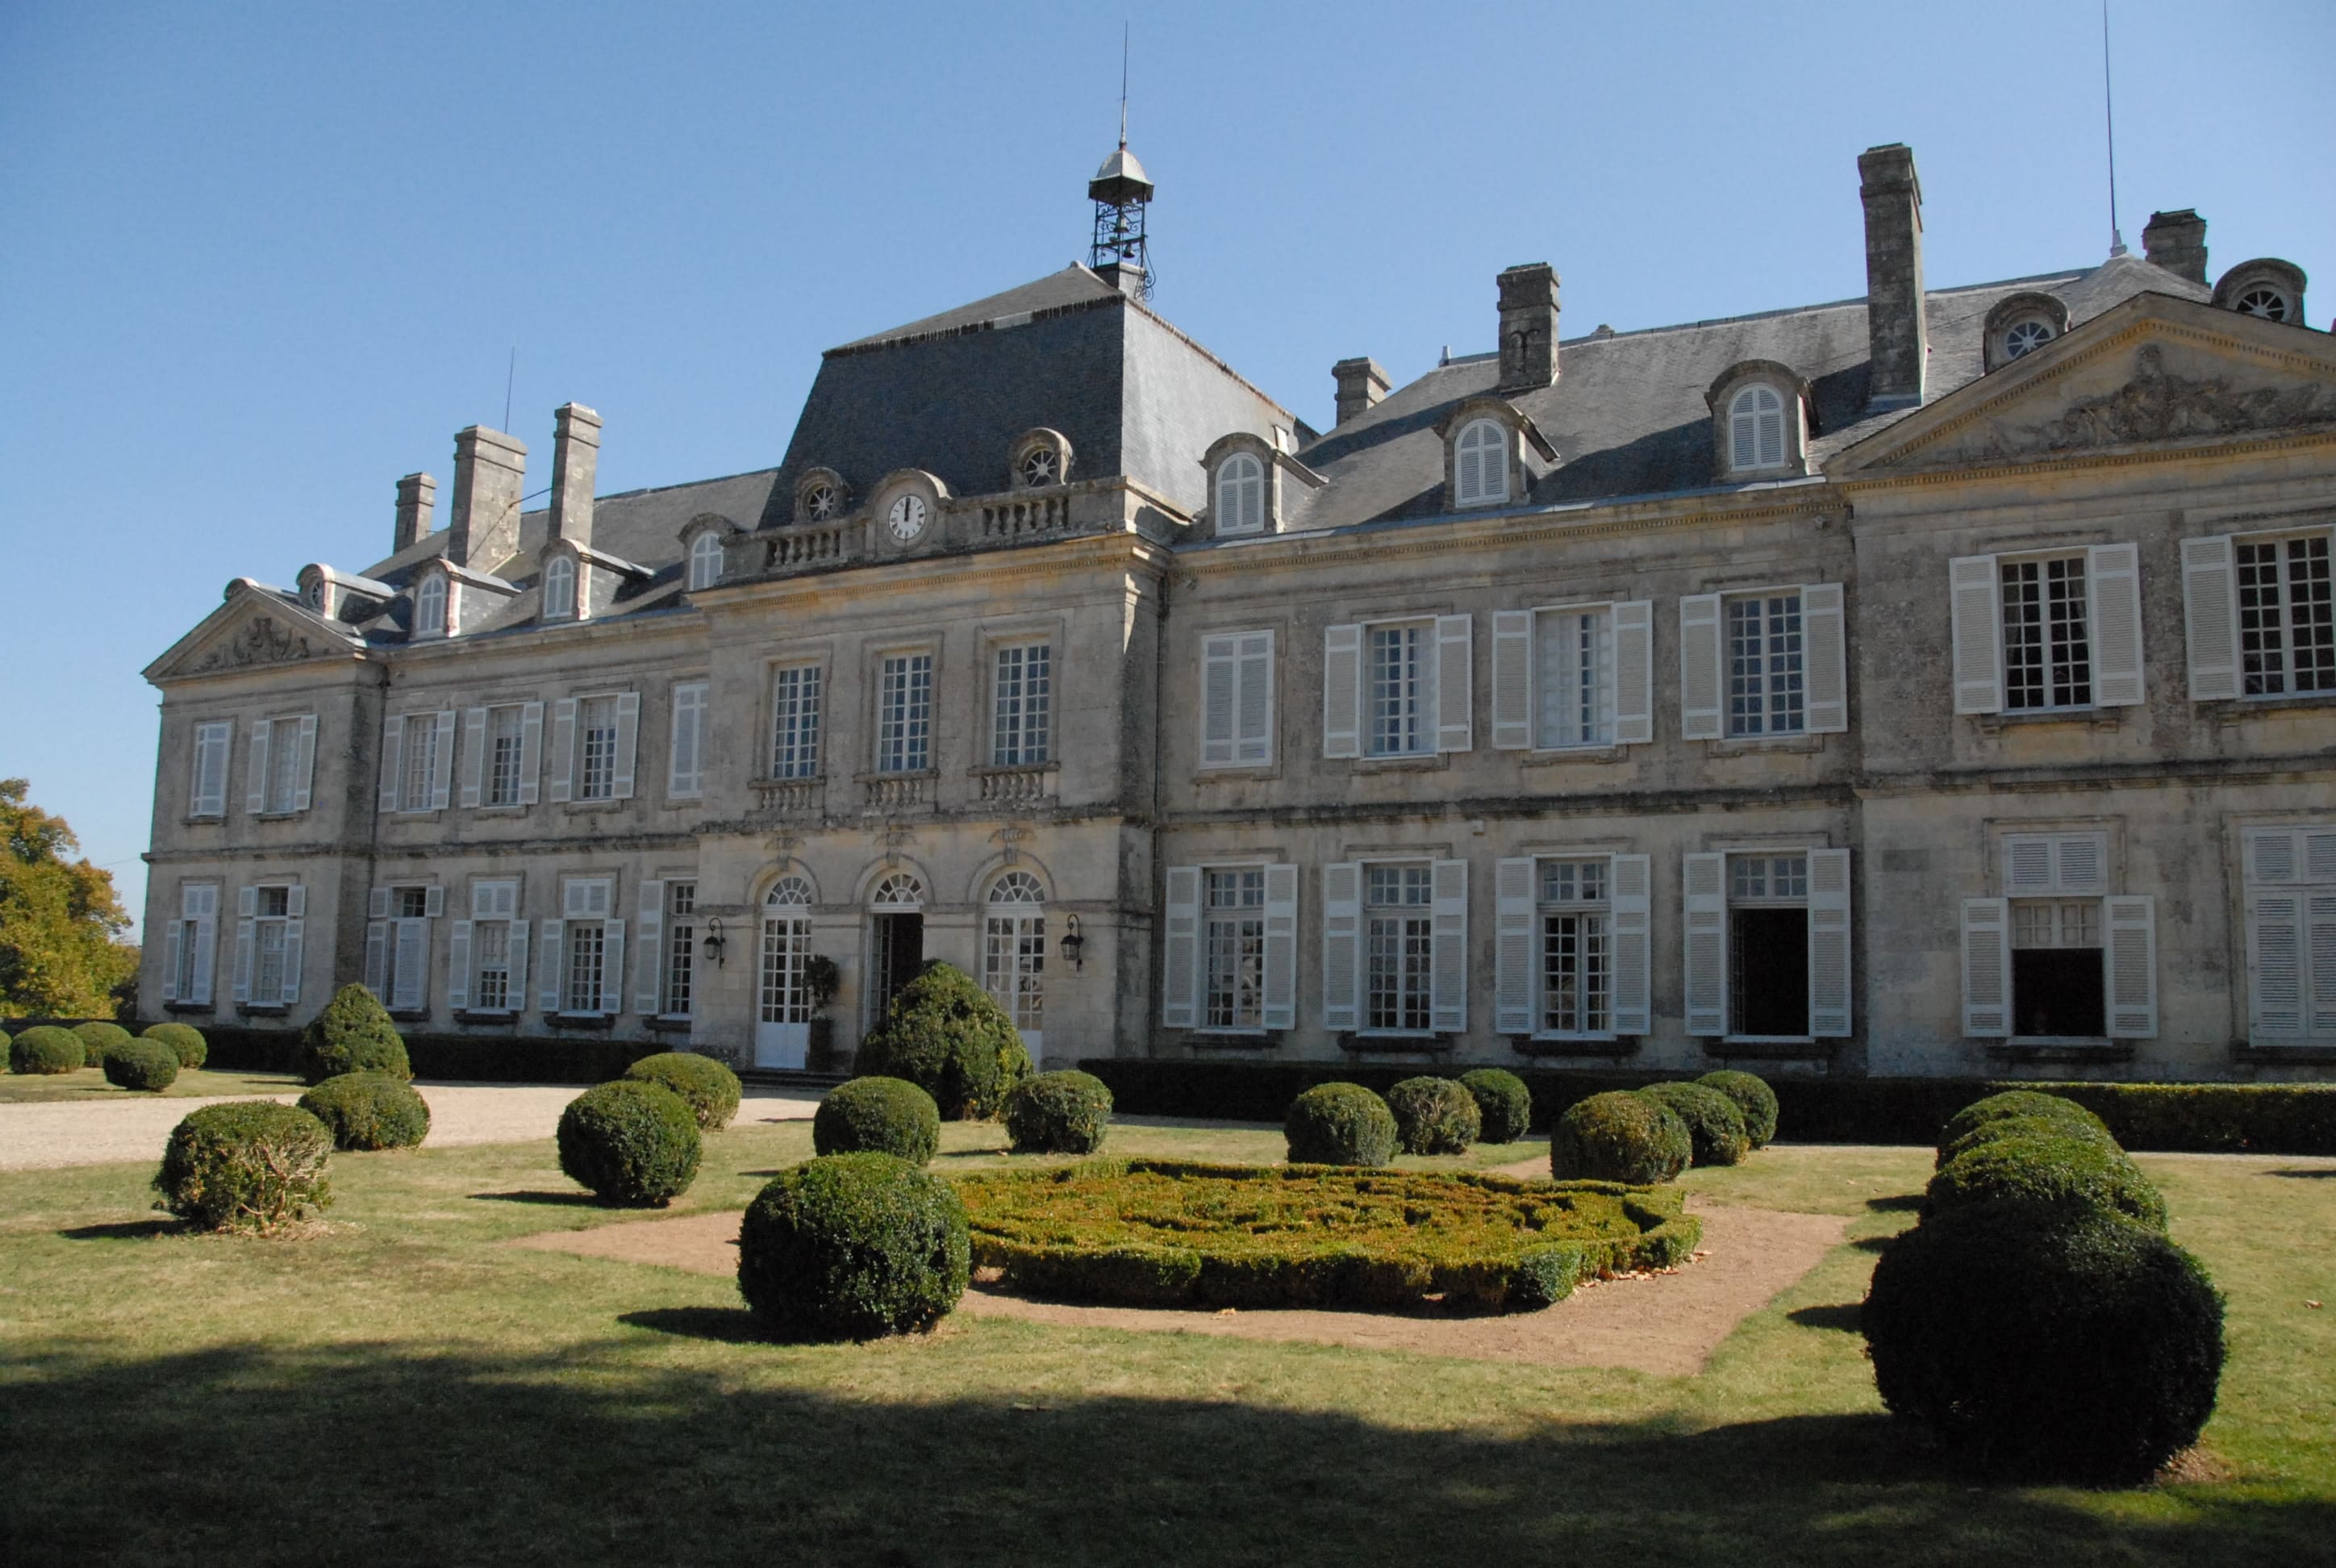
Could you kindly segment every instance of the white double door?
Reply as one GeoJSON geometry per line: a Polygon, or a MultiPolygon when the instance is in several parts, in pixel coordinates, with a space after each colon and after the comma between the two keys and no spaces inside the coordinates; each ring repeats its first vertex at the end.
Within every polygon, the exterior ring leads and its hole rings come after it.
{"type": "Polygon", "coordinates": [[[809,1038],[810,1000],[804,979],[804,968],[809,950],[810,921],[804,917],[771,915],[763,920],[760,946],[760,970],[753,1057],[756,1067],[800,1069],[805,1066],[809,1038]]]}

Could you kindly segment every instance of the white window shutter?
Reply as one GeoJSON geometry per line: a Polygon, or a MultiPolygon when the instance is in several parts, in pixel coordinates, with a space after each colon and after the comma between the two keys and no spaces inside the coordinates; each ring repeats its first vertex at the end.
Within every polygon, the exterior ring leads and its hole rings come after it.
{"type": "Polygon", "coordinates": [[[1239,689],[1236,708],[1236,761],[1244,764],[1270,765],[1273,760],[1273,667],[1274,633],[1266,631],[1242,635],[1239,644],[1239,689]]]}
{"type": "Polygon", "coordinates": [[[639,883],[638,917],[638,969],[635,1010],[644,1017],[652,1017],[658,1013],[661,995],[659,967],[665,882],[658,880],[644,880],[639,883]]]}
{"type": "Polygon", "coordinates": [[[1284,863],[1264,867],[1264,968],[1261,1012],[1263,1027],[1271,1030],[1286,1030],[1295,1027],[1299,887],[1299,867],[1284,863]]]}
{"type": "Polygon", "coordinates": [[[1699,1037],[1725,1036],[1728,1031],[1728,940],[1725,884],[1725,854],[1692,853],[1683,856],[1684,916],[1684,981],[1686,1033],[1699,1037]]]}
{"type": "Polygon", "coordinates": [[[2153,1038],[2157,1035],[2154,896],[2121,895],[2105,899],[2107,1033],[2115,1038],[2153,1038]]]}
{"type": "Polygon", "coordinates": [[[380,784],[378,797],[378,810],[383,813],[395,813],[399,808],[399,792],[405,721],[403,716],[390,716],[384,722],[380,784]]]}
{"type": "Polygon", "coordinates": [[[371,889],[368,904],[368,917],[373,920],[384,920],[389,917],[391,906],[392,891],[386,885],[371,889]]]}
{"type": "Polygon", "coordinates": [[[2007,835],[2003,842],[2003,887],[2008,895],[2017,897],[2038,896],[2059,891],[2053,838],[2049,835],[2020,834],[2007,835]]]}
{"type": "Polygon", "coordinates": [[[625,979],[626,923],[622,919],[603,920],[603,966],[599,1004],[600,1011],[613,1016],[624,1011],[622,990],[625,979]]]}
{"type": "Polygon", "coordinates": [[[1810,733],[1841,733],[1849,729],[1844,588],[1838,584],[1809,584],[1802,589],[1806,660],[1806,730],[1810,733]]]}
{"type": "Polygon", "coordinates": [[[2090,600],[2094,690],[2097,705],[2103,706],[2139,706],[2144,700],[2144,655],[2137,545],[2124,543],[2091,547],[2088,552],[2087,592],[2090,600]]]}
{"type": "Polygon", "coordinates": [[[1611,677],[1613,698],[1613,733],[1616,745],[1648,745],[1654,739],[1653,603],[1650,599],[1616,602],[1611,608],[1613,659],[1611,677]]]}
{"type": "Polygon", "coordinates": [[[1497,749],[1529,749],[1533,744],[1532,678],[1533,612],[1527,610],[1498,610],[1494,613],[1491,681],[1492,745],[1497,749]]]}
{"type": "Polygon", "coordinates": [[[472,921],[466,920],[453,921],[451,930],[446,1000],[449,1008],[458,1011],[468,1008],[472,971],[471,959],[472,921]]]}
{"type": "Polygon", "coordinates": [[[518,788],[518,803],[523,806],[535,804],[539,798],[541,745],[545,705],[540,701],[530,701],[522,706],[521,739],[518,788]]]}
{"type": "Polygon", "coordinates": [[[2054,888],[2064,894],[2105,894],[2108,888],[2107,833],[2092,832],[2055,835],[2052,840],[2054,888]]]}
{"type": "Polygon", "coordinates": [[[300,716],[297,727],[297,745],[299,748],[295,773],[296,783],[293,806],[294,812],[307,812],[312,804],[315,758],[318,723],[318,716],[311,714],[300,716]]]}
{"type": "Polygon", "coordinates": [[[2251,1043],[2292,1042],[2306,1037],[2306,963],[2304,941],[2304,896],[2296,892],[2253,892],[2246,902],[2251,1043]]]}
{"type": "Polygon", "coordinates": [[[1682,735],[1688,739],[1718,739],[1722,737],[1723,648],[1720,623],[1720,595],[1698,595],[1680,599],[1680,680],[1682,735]]]}
{"type": "Polygon", "coordinates": [[[385,1001],[387,997],[387,961],[388,921],[376,919],[369,921],[367,927],[364,982],[377,1000],[385,1001]]]}
{"type": "Polygon", "coordinates": [[[268,770],[271,724],[265,719],[253,721],[250,726],[247,761],[248,787],[247,795],[247,812],[255,815],[264,812],[268,806],[268,770]]]}
{"type": "Polygon", "coordinates": [[[238,890],[235,955],[231,984],[231,998],[238,1003],[250,1002],[256,948],[256,920],[258,892],[256,887],[247,886],[238,890]]]}
{"type": "Polygon", "coordinates": [[[1466,615],[1436,617],[1435,622],[1436,749],[1441,753],[1465,753],[1473,747],[1473,617],[1466,615]]]}
{"type": "Polygon", "coordinates": [[[433,759],[431,810],[444,811],[451,805],[453,773],[455,746],[456,714],[453,709],[440,711],[435,716],[436,743],[433,759]]]}
{"type": "Polygon", "coordinates": [[[638,691],[628,691],[618,695],[617,701],[617,745],[612,794],[615,799],[630,799],[634,794],[640,700],[638,691]]]}
{"type": "Polygon", "coordinates": [[[1851,852],[1844,849],[1812,850],[1808,856],[1808,959],[1809,1032],[1815,1037],[1841,1037],[1852,1033],[1853,1005],[1851,852]]]}
{"type": "Polygon", "coordinates": [[[297,1005],[301,988],[301,975],[305,953],[305,910],[307,891],[304,884],[295,884],[287,891],[287,914],[283,940],[283,976],[277,1001],[286,1006],[297,1005]]]}
{"type": "Polygon", "coordinates": [[[578,701],[574,696],[559,699],[553,706],[548,798],[553,803],[569,802],[573,786],[575,737],[578,701]]]}
{"type": "Polygon", "coordinates": [[[1201,872],[1198,867],[1173,867],[1167,872],[1163,950],[1163,1026],[1175,1029],[1196,1027],[1199,968],[1201,872]]]}
{"type": "Polygon", "coordinates": [[[233,724],[220,721],[204,723],[196,726],[196,743],[190,810],[190,815],[202,817],[224,815],[233,724]]]}
{"type": "Polygon", "coordinates": [[[547,1013],[558,1012],[561,1009],[560,972],[564,959],[564,920],[551,919],[541,921],[541,944],[545,953],[540,966],[541,971],[540,1008],[547,1013]]]}
{"type": "Polygon", "coordinates": [[[689,683],[673,687],[671,754],[667,794],[676,798],[696,798],[703,794],[704,718],[708,687],[705,683],[689,683]]]}
{"type": "Polygon", "coordinates": [[[512,918],[510,921],[507,952],[507,1007],[513,1012],[524,1010],[528,969],[528,956],[530,942],[530,924],[525,919],[512,918]]]}
{"type": "Polygon", "coordinates": [[[1999,898],[1966,899],[1961,905],[1961,942],[1963,1034],[1969,1037],[2002,1038],[2010,1037],[2011,1016],[2009,901],[1999,898]]]}
{"type": "Polygon", "coordinates": [[[164,969],[162,976],[161,997],[166,1003],[178,1000],[177,989],[182,949],[184,920],[173,920],[169,924],[166,937],[164,969]]]}
{"type": "Polygon", "coordinates": [[[1614,854],[1610,861],[1610,904],[1612,936],[1612,969],[1610,1008],[1612,1032],[1622,1037],[1651,1033],[1651,861],[1646,854],[1614,854]]]}
{"type": "MultiPolygon", "coordinates": [[[[190,996],[183,998],[198,1006],[208,1006],[212,1002],[217,955],[217,930],[216,903],[206,905],[207,912],[195,921],[194,958],[190,996]]],[[[211,891],[215,900],[216,889],[211,891]]]]}
{"type": "Polygon", "coordinates": [[[1528,858],[1501,858],[1495,866],[1495,1028],[1504,1035],[1527,1035],[1535,1032],[1534,1000],[1535,860],[1528,858]]]}
{"type": "Polygon", "coordinates": [[[1467,1028],[1468,959],[1467,903],[1467,862],[1460,859],[1434,862],[1431,872],[1430,1019],[1433,1029],[1445,1033],[1465,1033],[1467,1028]]]}
{"type": "Polygon", "coordinates": [[[1360,1027],[1359,990],[1361,969],[1361,866],[1358,862],[1327,863],[1322,870],[1323,910],[1323,1024],[1329,1030],[1353,1030],[1360,1027]]]}
{"type": "Polygon", "coordinates": [[[426,994],[424,984],[429,954],[429,929],[427,920],[406,918],[394,921],[394,972],[392,977],[390,1007],[404,1010],[418,1009],[423,1005],[426,994]]]}
{"type": "Polygon", "coordinates": [[[1331,758],[1354,757],[1360,755],[1362,695],[1362,627],[1358,623],[1328,626],[1325,632],[1323,756],[1331,758]]]}
{"type": "Polygon", "coordinates": [[[460,803],[463,809],[478,809],[482,801],[487,744],[488,708],[474,706],[466,710],[463,730],[463,749],[460,803]]]}
{"type": "Polygon", "coordinates": [[[1203,765],[1230,765],[1236,761],[1236,698],[1240,665],[1237,636],[1209,637],[1203,640],[1203,726],[1202,759],[1203,765]]]}
{"type": "Polygon", "coordinates": [[[2308,892],[2303,901],[2304,928],[2304,950],[2310,1001],[2304,1021],[2307,1032],[2315,1038],[2336,1041],[2336,890],[2320,889],[2308,892]]]}
{"type": "Polygon", "coordinates": [[[2297,852],[2300,834],[2290,829],[2253,830],[2244,835],[2244,881],[2255,884],[2286,884],[2297,881],[2302,865],[2297,852]]]}
{"type": "Polygon", "coordinates": [[[1954,711],[1959,714],[1994,714],[2003,710],[1999,572],[1996,556],[1982,555],[1953,559],[1950,562],[1951,631],[1953,657],[1954,711]]]}
{"type": "Polygon", "coordinates": [[[2184,589],[2185,648],[2189,696],[2194,701],[2233,699],[2240,695],[2234,557],[2233,540],[2227,535],[2183,540],[2181,549],[2184,589]]]}

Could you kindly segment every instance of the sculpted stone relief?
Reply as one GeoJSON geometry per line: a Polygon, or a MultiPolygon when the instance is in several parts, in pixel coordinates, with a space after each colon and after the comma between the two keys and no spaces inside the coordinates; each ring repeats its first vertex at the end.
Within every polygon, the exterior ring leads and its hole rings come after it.
{"type": "Polygon", "coordinates": [[[290,630],[266,615],[256,615],[229,639],[214,645],[191,664],[192,670],[199,673],[229,667],[242,667],[298,660],[316,657],[307,636],[290,630]]]}
{"type": "Polygon", "coordinates": [[[2244,433],[2336,420],[2336,398],[2325,384],[2308,383],[2284,387],[2234,388],[2227,375],[2187,376],[2166,368],[2162,346],[2149,345],[2137,351],[2133,378],[2117,390],[2072,402],[2059,417],[2031,425],[1998,428],[1977,439],[1930,454],[1930,464],[2039,456],[2118,444],[2244,433]]]}

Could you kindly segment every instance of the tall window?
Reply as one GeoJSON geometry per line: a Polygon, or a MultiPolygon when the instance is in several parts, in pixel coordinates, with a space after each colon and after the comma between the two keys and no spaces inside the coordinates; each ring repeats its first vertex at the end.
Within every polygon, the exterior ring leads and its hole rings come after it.
{"type": "Polygon", "coordinates": [[[1272,715],[1273,631],[1211,634],[1202,639],[1203,708],[1202,765],[1208,767],[1268,765],[1273,760],[1272,715]]]}
{"type": "Polygon", "coordinates": [[[596,920],[569,920],[563,928],[566,949],[561,1004],[563,1012],[586,1013],[600,1011],[606,949],[604,924],[596,920]]]}
{"type": "Polygon", "coordinates": [[[416,590],[414,600],[414,635],[422,637],[442,636],[448,633],[448,583],[443,576],[433,572],[425,576],[416,590]]]}
{"type": "Polygon", "coordinates": [[[473,972],[468,1008],[482,1012],[518,1011],[525,976],[519,971],[524,944],[516,923],[518,884],[515,881],[477,881],[472,888],[472,957],[473,972]]]}
{"type": "Polygon", "coordinates": [[[1809,1032],[1808,858],[1806,853],[1733,854],[1727,857],[1730,1019],[1729,1034],[1757,1037],[1798,1037],[1809,1032]]]}
{"type": "Polygon", "coordinates": [[[822,671],[819,666],[806,666],[778,669],[774,676],[774,717],[771,777],[783,780],[816,777],[819,770],[819,743],[822,671]]]}
{"type": "Polygon", "coordinates": [[[523,707],[520,705],[503,705],[488,709],[485,803],[492,806],[509,806],[520,803],[523,748],[523,707]]]}
{"type": "Polygon", "coordinates": [[[923,771],[930,766],[932,655],[921,653],[887,656],[882,659],[880,673],[877,772],[891,773],[923,771]]]}
{"type": "Polygon", "coordinates": [[[427,985],[431,944],[429,924],[431,889],[426,886],[403,886],[388,890],[387,1006],[401,1011],[419,1010],[427,1005],[427,985]]]}
{"type": "Polygon", "coordinates": [[[1784,467],[1787,460],[1784,401],[1776,389],[1762,384],[1741,388],[1730,400],[1729,426],[1730,465],[1734,470],[1746,471],[1784,467]]]}
{"type": "Polygon", "coordinates": [[[1043,1030],[1043,978],[1046,936],[1043,888],[1027,872],[1012,871],[1000,877],[988,894],[984,925],[984,978],[986,989],[1013,1019],[1017,1029],[1028,1033],[1043,1030]]]}
{"type": "Polygon", "coordinates": [[[2102,900],[2091,899],[2016,900],[2011,902],[2012,1034],[2028,1037],[2101,1037],[2107,1034],[2102,900]]]}
{"type": "Polygon", "coordinates": [[[803,1024],[811,1021],[811,998],[804,977],[809,944],[812,889],[802,877],[786,877],[774,886],[766,897],[762,931],[761,978],[759,994],[759,1019],[767,1024],[803,1024]]]}
{"type": "Polygon", "coordinates": [[[543,573],[542,613],[547,619],[568,619],[576,617],[578,602],[576,561],[567,555],[557,555],[546,563],[543,573]]]}
{"type": "Polygon", "coordinates": [[[299,787],[303,773],[303,748],[299,738],[301,720],[276,720],[268,726],[268,755],[265,809],[271,813],[290,813],[298,808],[299,787]]]}
{"type": "Polygon", "coordinates": [[[1427,674],[1432,624],[1414,622],[1368,628],[1368,671],[1369,706],[1368,755],[1377,756],[1423,755],[1435,750],[1436,732],[1433,693],[1427,674]]]}
{"type": "Polygon", "coordinates": [[[704,794],[704,756],[709,683],[698,681],[677,684],[672,688],[671,715],[672,721],[667,792],[671,798],[696,798],[704,794]]]}
{"type": "Polygon", "coordinates": [[[1460,506],[1494,504],[1509,499],[1508,434],[1499,422],[1482,418],[1465,426],[1455,442],[1454,453],[1455,502],[1460,506]]]}
{"type": "Polygon", "coordinates": [[[618,699],[611,695],[580,699],[577,709],[581,765],[576,798],[587,801],[614,799],[618,746],[618,699]]]}
{"type": "Polygon", "coordinates": [[[217,882],[182,884],[180,918],[168,925],[163,992],[166,1000],[196,1007],[208,1006],[213,1000],[219,891],[217,882]]]}
{"type": "Polygon", "coordinates": [[[664,1017],[686,1018],[692,1014],[697,930],[695,911],[695,882],[686,881],[669,881],[665,888],[664,951],[660,971],[659,1014],[664,1017]]]}
{"type": "Polygon", "coordinates": [[[225,811],[228,768],[232,726],[229,721],[206,721],[194,727],[194,760],[191,771],[189,816],[193,817],[222,816],[225,811]]]}
{"type": "Polygon", "coordinates": [[[993,765],[1025,766],[1046,763],[1050,756],[1051,649],[1042,643],[998,648],[995,667],[993,765]]]}
{"type": "Polygon", "coordinates": [[[2253,830],[2243,834],[2250,1040],[2254,1045],[2336,1043],[2336,820],[2253,830]]]}
{"type": "Polygon", "coordinates": [[[253,999],[272,1002],[283,995],[287,986],[286,970],[287,920],[290,911],[290,888],[283,885],[264,885],[258,888],[255,906],[253,984],[249,994],[253,999]]]}
{"type": "Polygon", "coordinates": [[[1729,681],[1728,732],[1731,735],[1761,735],[1801,733],[1806,725],[1801,594],[1795,591],[1733,599],[1726,602],[1729,681]]]}
{"type": "Polygon", "coordinates": [[[2322,532],[2292,538],[2236,541],[2234,551],[2244,691],[2249,696],[2336,690],[2336,601],[2331,601],[2331,535],[2322,532]]]}
{"type": "Polygon", "coordinates": [[[1426,1031],[1431,1026],[1432,893],[1430,867],[1423,864],[1368,864],[1365,876],[1366,1005],[1365,1027],[1376,1030],[1426,1031]]]}
{"type": "Polygon", "coordinates": [[[1534,628],[1538,661],[1536,689],[1539,709],[1534,744],[1543,749],[1610,745],[1614,739],[1614,688],[1612,619],[1607,606],[1537,612],[1534,628]]]}
{"type": "Polygon", "coordinates": [[[1600,858],[1582,861],[1544,861],[1537,870],[1541,954],[1541,1031],[1557,1034],[1602,1034],[1611,1029],[1609,860],[1600,858]]]}
{"type": "Polygon", "coordinates": [[[2009,560],[2000,564],[2004,704],[2010,709],[2039,709],[2089,706],[2094,701],[2087,606],[2087,559],[2082,553],[2040,560],[2009,560]]]}
{"type": "Polygon", "coordinates": [[[1210,868],[1204,872],[1203,913],[1205,964],[1203,1026],[1212,1028],[1257,1028],[1262,1027],[1265,925],[1265,873],[1264,867],[1210,868]]]}
{"type": "Polygon", "coordinates": [[[721,577],[725,561],[722,539],[716,533],[707,532],[699,535],[691,544],[688,570],[688,588],[693,591],[715,586],[721,577]]]}
{"type": "Polygon", "coordinates": [[[1265,522],[1265,477],[1263,466],[1255,455],[1240,452],[1224,458],[1217,470],[1215,531],[1221,536],[1261,532],[1265,522]]]}
{"type": "Polygon", "coordinates": [[[409,813],[433,809],[441,722],[437,714],[419,714],[404,716],[397,807],[409,813]]]}

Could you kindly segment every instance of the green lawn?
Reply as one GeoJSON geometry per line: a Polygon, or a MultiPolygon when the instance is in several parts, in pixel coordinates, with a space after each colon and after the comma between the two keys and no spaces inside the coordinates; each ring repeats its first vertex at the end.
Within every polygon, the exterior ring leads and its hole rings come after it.
{"type": "MultiPolygon", "coordinates": [[[[2127,1493],[1983,1487],[1944,1467],[1877,1407],[1854,1320],[1876,1240],[1910,1222],[1928,1150],[1776,1147],[1745,1167],[1688,1178],[1722,1200],[1854,1215],[1851,1242],[1737,1330],[1700,1378],[1533,1368],[1315,1347],[954,1319],[930,1338],[853,1348],[764,1344],[724,1280],[495,1244],[535,1231],[628,1221],[579,1202],[543,1143],[336,1157],[329,1229],[274,1242],[175,1234],[148,1212],[144,1166],[0,1174],[0,1425],[9,1453],[0,1534],[9,1562],[671,1562],[769,1564],[1571,1563],[2325,1563],[2336,1550],[2336,1314],[2303,1305],[2336,1294],[2324,1237],[2336,1161],[2142,1156],[2173,1203],[2176,1237],[2203,1254],[2231,1297],[2232,1359],[2203,1480],[2127,1493]]],[[[678,1211],[741,1205],[769,1172],[810,1153],[801,1124],[725,1133],[678,1211]]],[[[1231,1159],[1279,1156],[1273,1130],[1144,1123],[1114,1129],[1112,1152],[1231,1159]]],[[[996,1128],[949,1126],[937,1169],[996,1161],[996,1128]]]]}
{"type": "Polygon", "coordinates": [[[60,1075],[22,1075],[0,1073],[0,1105],[116,1098],[251,1096],[303,1092],[306,1080],[287,1074],[199,1069],[182,1070],[173,1083],[158,1096],[152,1091],[135,1091],[109,1083],[101,1070],[93,1067],[60,1075]]]}

